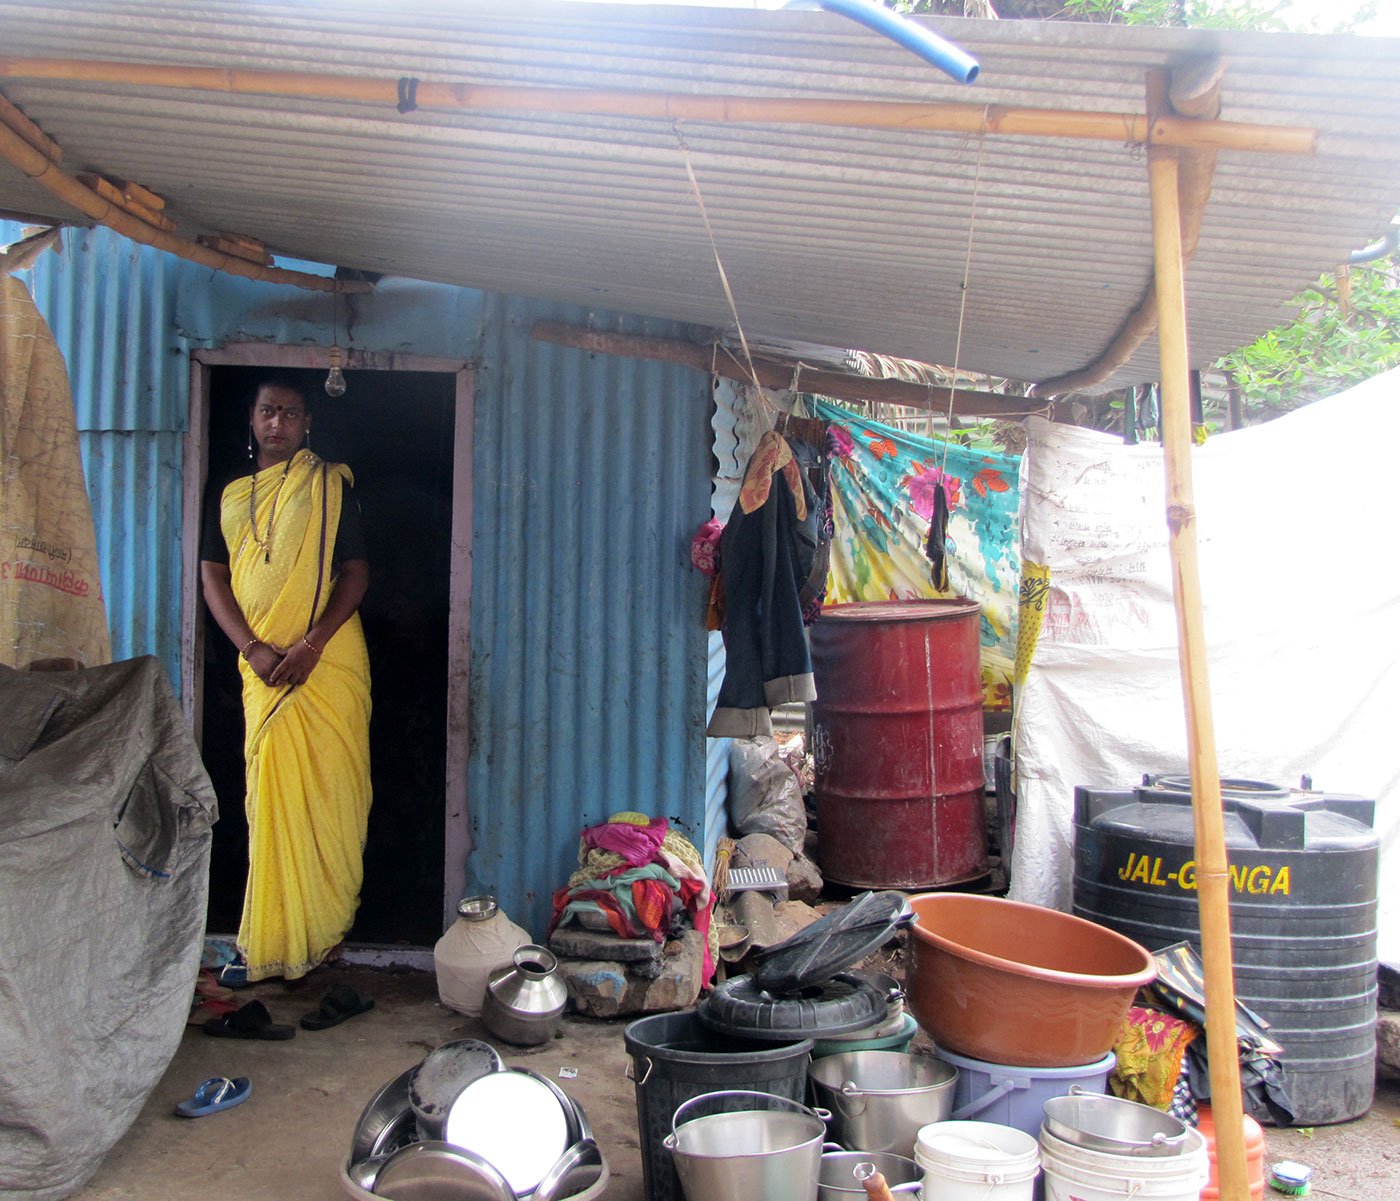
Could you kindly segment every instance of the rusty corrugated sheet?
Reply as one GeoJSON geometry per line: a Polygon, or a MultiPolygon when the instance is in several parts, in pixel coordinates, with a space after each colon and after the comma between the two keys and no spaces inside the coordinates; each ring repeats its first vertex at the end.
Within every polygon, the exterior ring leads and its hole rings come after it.
{"type": "MultiPolygon", "coordinates": [[[[542,315],[586,323],[591,314],[496,298],[488,306],[477,379],[473,551],[471,756],[469,790],[476,847],[467,867],[474,884],[495,892],[507,913],[542,938],[550,911],[550,894],[574,870],[579,830],[622,809],[677,818],[695,843],[704,840],[706,645],[701,578],[689,567],[689,535],[708,511],[709,413],[707,377],[672,365],[595,355],[529,340],[529,326],[542,315]]],[[[666,333],[669,327],[632,322],[628,332],[666,333]]]]}
{"type": "MultiPolygon", "coordinates": [[[[932,20],[982,61],[977,84],[958,87],[900,48],[837,16],[815,12],[567,4],[291,3],[28,3],[0,0],[0,38],[9,54],[105,58],[432,80],[673,91],[677,93],[922,101],[1142,112],[1146,70],[1216,53],[1227,58],[1223,116],[1235,120],[1319,127],[1323,136],[1316,159],[1223,152],[1189,284],[1193,364],[1201,367],[1280,321],[1287,297],[1381,232],[1400,205],[1400,151],[1392,132],[1400,100],[1400,41],[1045,22],[932,20]]],[[[401,116],[391,104],[339,103],[15,79],[3,85],[80,162],[139,179],[167,195],[186,232],[225,227],[256,234],[283,253],[405,275],[725,327],[731,322],[671,124],[663,120],[422,110],[401,116]]],[[[1028,380],[1044,379],[1093,360],[1141,296],[1152,269],[1146,174],[1140,145],[989,137],[980,167],[977,139],[948,133],[685,122],[683,129],[745,325],[752,335],[877,351],[1028,380]],[[958,301],[975,188],[978,199],[964,344],[957,355],[958,301]]],[[[0,165],[0,206],[49,205],[17,171],[0,165]]],[[[1110,385],[1156,378],[1156,343],[1146,344],[1110,385]]]]}

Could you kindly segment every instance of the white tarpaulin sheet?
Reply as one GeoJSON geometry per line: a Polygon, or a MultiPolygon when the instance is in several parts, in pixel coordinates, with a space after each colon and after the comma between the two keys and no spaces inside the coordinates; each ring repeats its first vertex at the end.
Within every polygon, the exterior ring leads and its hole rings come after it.
{"type": "MultiPolygon", "coordinates": [[[[1380,957],[1400,963],[1400,756],[1395,753],[1400,706],[1400,550],[1396,547],[1396,474],[1383,463],[1400,440],[1400,370],[1265,425],[1212,438],[1192,453],[1205,618],[1220,773],[1296,786],[1306,772],[1317,789],[1376,798],[1376,828],[1381,838],[1380,957]]],[[[1043,621],[1016,704],[1018,810],[1011,897],[1068,910],[1071,902],[1073,795],[1075,786],[1132,788],[1145,772],[1186,771],[1187,744],[1167,541],[1163,460],[1160,445],[1125,446],[1118,438],[1035,418],[1022,468],[1023,601],[1040,596],[1043,621]]],[[[1022,659],[1036,633],[1022,607],[1022,659]]]]}

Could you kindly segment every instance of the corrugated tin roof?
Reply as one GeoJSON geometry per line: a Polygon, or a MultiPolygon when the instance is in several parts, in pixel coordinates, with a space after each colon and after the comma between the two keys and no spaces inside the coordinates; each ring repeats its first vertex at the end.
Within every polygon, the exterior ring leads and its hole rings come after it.
{"type": "MultiPolygon", "coordinates": [[[[1315,159],[1222,151],[1196,257],[1188,274],[1193,361],[1201,366],[1279,321],[1286,297],[1380,233],[1400,206],[1400,40],[1112,27],[1092,24],[929,20],[981,60],[981,79],[965,89],[863,28],[827,13],[563,4],[292,3],[0,2],[0,42],[8,55],[72,57],[449,81],[786,97],[930,101],[1142,112],[1145,70],[1211,54],[1226,56],[1223,118],[1321,129],[1315,159]]],[[[632,118],[421,110],[402,116],[389,106],[7,79],[0,87],[66,149],[65,166],[131,177],[166,195],[184,232],[228,228],[261,237],[279,252],[373,270],[725,327],[731,320],[670,123],[632,118]]],[[[854,347],[929,361],[952,362],[979,142],[967,135],[816,127],[688,123],[683,128],[746,330],[757,337],[854,347]]],[[[1045,379],[1093,360],[1140,297],[1151,270],[1150,218],[1141,146],[989,136],[983,149],[962,367],[1024,379],[1045,379]]],[[[0,162],[0,207],[59,214],[54,201],[0,162]]],[[[1156,378],[1155,342],[1148,342],[1111,383],[1156,378]]]]}

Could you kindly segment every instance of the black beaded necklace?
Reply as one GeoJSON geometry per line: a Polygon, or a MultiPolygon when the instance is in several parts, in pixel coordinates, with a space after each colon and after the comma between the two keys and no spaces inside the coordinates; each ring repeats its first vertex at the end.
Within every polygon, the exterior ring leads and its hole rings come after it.
{"type": "Polygon", "coordinates": [[[265,540],[258,535],[256,516],[256,471],[252,476],[250,494],[249,511],[251,535],[255,543],[264,553],[264,563],[270,563],[270,552],[272,544],[276,509],[280,494],[296,455],[294,454],[287,462],[279,479],[269,515],[265,540]]]}

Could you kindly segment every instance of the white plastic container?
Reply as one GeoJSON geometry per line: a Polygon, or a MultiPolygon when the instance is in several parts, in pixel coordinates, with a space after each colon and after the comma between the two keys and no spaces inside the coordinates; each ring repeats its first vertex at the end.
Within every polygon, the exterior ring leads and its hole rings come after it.
{"type": "Polygon", "coordinates": [[[515,950],[532,942],[528,932],[516,925],[497,907],[494,897],[466,897],[458,905],[459,918],[436,943],[434,951],[435,970],[440,1001],[446,1007],[471,1017],[480,1016],[490,975],[494,970],[510,965],[515,950]]]}
{"type": "Polygon", "coordinates": [[[919,1130],[915,1145],[915,1160],[924,1171],[922,1196],[940,1201],[1032,1201],[1041,1157],[1036,1140],[1015,1128],[977,1121],[947,1121],[926,1125],[919,1130]]]}
{"type": "Polygon", "coordinates": [[[1180,1156],[1135,1156],[1093,1150],[1071,1144],[1043,1130],[1040,1139],[1045,1201],[1185,1201],[1197,1201],[1209,1177],[1209,1160],[1204,1138],[1194,1129],[1188,1129],[1186,1146],[1180,1156]]]}

